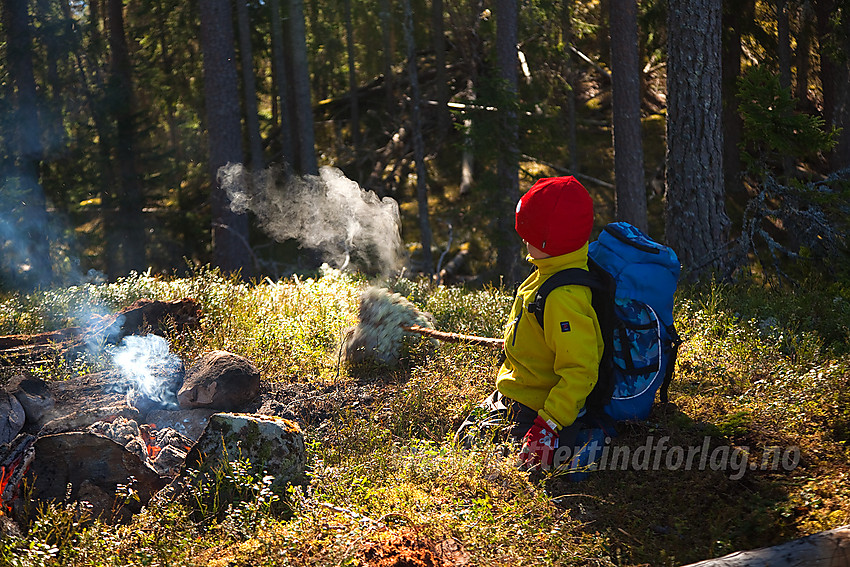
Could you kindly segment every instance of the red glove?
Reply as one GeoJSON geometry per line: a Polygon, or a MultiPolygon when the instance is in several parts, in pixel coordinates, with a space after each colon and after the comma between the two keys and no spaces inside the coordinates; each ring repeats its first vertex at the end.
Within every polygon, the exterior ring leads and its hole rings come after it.
{"type": "Polygon", "coordinates": [[[552,466],[554,454],[558,446],[559,437],[556,431],[557,424],[551,421],[547,421],[538,416],[529,430],[523,438],[523,445],[519,453],[520,469],[531,470],[538,467],[548,468],[552,466]]]}

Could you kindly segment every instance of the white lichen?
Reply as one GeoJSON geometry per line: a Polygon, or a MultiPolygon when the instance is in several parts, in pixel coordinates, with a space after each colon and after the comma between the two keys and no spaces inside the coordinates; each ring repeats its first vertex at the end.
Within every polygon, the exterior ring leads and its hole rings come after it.
{"type": "Polygon", "coordinates": [[[345,342],[344,355],[349,362],[361,362],[371,360],[390,365],[397,364],[402,353],[406,338],[419,335],[405,331],[404,327],[418,326],[433,329],[433,325],[426,314],[418,310],[413,303],[399,293],[392,293],[385,288],[371,287],[361,293],[359,307],[359,323],[348,335],[345,342]]]}

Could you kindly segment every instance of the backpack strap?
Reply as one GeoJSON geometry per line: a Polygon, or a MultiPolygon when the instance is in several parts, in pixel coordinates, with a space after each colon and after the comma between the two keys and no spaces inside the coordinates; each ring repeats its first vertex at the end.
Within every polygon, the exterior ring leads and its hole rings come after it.
{"type": "Polygon", "coordinates": [[[660,401],[665,404],[668,402],[668,390],[674,374],[676,360],[678,355],[678,351],[682,341],[673,324],[666,327],[667,332],[670,337],[670,352],[668,356],[668,360],[664,378],[660,391],[660,401]]]}
{"type": "Polygon", "coordinates": [[[534,301],[528,305],[528,311],[534,315],[543,329],[545,302],[551,291],[558,287],[566,285],[582,285],[590,288],[592,292],[592,307],[596,313],[603,337],[604,349],[597,382],[585,402],[587,413],[586,421],[592,420],[598,424],[604,423],[607,430],[616,432],[613,421],[604,411],[604,407],[610,400],[614,390],[613,373],[613,333],[617,323],[614,307],[614,294],[615,284],[613,276],[595,262],[592,258],[588,258],[588,269],[570,268],[558,272],[549,277],[539,288],[534,301]]]}
{"type": "Polygon", "coordinates": [[[588,287],[592,289],[603,289],[603,283],[597,275],[581,268],[569,268],[560,271],[552,275],[540,286],[533,302],[529,304],[527,308],[530,313],[534,314],[541,328],[544,328],[544,312],[546,299],[553,290],[559,287],[569,285],[580,285],[588,287]]]}

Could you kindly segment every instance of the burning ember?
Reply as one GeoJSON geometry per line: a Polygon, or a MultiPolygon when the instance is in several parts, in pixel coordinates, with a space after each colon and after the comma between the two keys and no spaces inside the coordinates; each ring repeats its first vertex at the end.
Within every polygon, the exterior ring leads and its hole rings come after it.
{"type": "Polygon", "coordinates": [[[21,481],[28,470],[35,456],[34,444],[36,439],[33,435],[20,434],[12,442],[6,445],[0,446],[0,503],[3,509],[7,508],[10,501],[14,499],[21,481]]]}
{"type": "MultiPolygon", "coordinates": [[[[9,379],[0,395],[5,397],[4,428],[0,427],[0,508],[16,521],[24,518],[29,508],[23,501],[21,487],[26,483],[29,502],[41,502],[53,500],[87,502],[91,515],[113,521],[124,521],[185,470],[191,449],[203,437],[212,416],[227,412],[250,412],[260,391],[260,372],[248,359],[221,350],[201,355],[187,371],[181,358],[170,351],[167,339],[156,335],[125,335],[118,345],[109,346],[115,368],[55,381],[45,381],[24,372],[9,379]],[[116,488],[131,480],[140,499],[120,504],[121,514],[116,516],[116,488]]],[[[288,432],[286,452],[300,467],[303,463],[303,442],[298,435],[288,432]]],[[[281,443],[280,433],[275,431],[266,442],[281,443]]],[[[218,438],[211,445],[220,450],[218,438]]]]}
{"type": "Polygon", "coordinates": [[[191,439],[170,428],[157,429],[155,424],[147,424],[139,425],[136,421],[117,416],[114,420],[97,422],[89,427],[87,431],[112,439],[140,458],[141,461],[151,466],[161,475],[171,475],[177,472],[176,469],[185,457],[193,443],[191,439]]]}

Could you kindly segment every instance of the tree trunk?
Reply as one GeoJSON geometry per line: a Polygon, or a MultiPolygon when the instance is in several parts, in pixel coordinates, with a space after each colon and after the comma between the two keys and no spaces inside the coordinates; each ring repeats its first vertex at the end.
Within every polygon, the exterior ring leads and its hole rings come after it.
{"type": "MultiPolygon", "coordinates": [[[[466,79],[465,97],[470,106],[475,104],[476,96],[476,90],[479,72],[479,64],[482,58],[481,39],[478,32],[481,20],[480,15],[483,10],[483,4],[481,0],[475,0],[470,6],[458,6],[453,3],[445,4],[451,26],[450,32],[454,39],[454,47],[458,50],[466,79]]],[[[472,112],[468,109],[464,114],[464,143],[461,159],[461,178],[459,186],[461,195],[467,195],[471,191],[474,180],[474,162],[475,154],[474,141],[471,134],[473,126],[472,112]]]]}
{"type": "Polygon", "coordinates": [[[749,551],[737,552],[718,558],[690,564],[683,567],[796,567],[805,565],[807,567],[850,567],[850,526],[843,526],[835,529],[818,533],[802,538],[774,546],[749,551]]]}
{"type": "MultiPolygon", "coordinates": [[[[164,12],[166,8],[161,0],[156,4],[156,11],[159,27],[158,39],[160,46],[162,72],[167,78],[174,74],[174,66],[171,53],[171,42],[167,35],[166,16],[164,12]]],[[[184,159],[183,154],[183,146],[178,143],[178,129],[175,111],[175,101],[177,97],[169,92],[166,96],[166,121],[168,130],[169,146],[172,160],[177,163],[182,163],[184,159]]],[[[179,187],[179,180],[173,178],[172,183],[179,187]]]]}
{"type": "Polygon", "coordinates": [[[236,68],[231,6],[229,0],[205,0],[201,4],[201,42],[203,54],[204,89],[210,161],[213,253],[216,265],[225,272],[235,272],[241,270],[241,275],[246,278],[252,275],[250,271],[247,215],[237,215],[230,209],[229,201],[218,180],[218,169],[230,163],[242,163],[243,155],[238,86],[238,76],[236,68]]]}
{"type": "MultiPolygon", "coordinates": [[[[501,134],[499,141],[500,149],[498,156],[497,171],[498,186],[496,198],[497,264],[498,273],[503,276],[505,284],[512,285],[520,280],[518,257],[520,253],[520,240],[514,228],[516,203],[519,199],[519,189],[518,168],[519,150],[518,146],[519,130],[517,111],[512,107],[497,110],[501,134]]],[[[518,54],[517,50],[518,28],[518,4],[516,0],[499,0],[495,3],[496,27],[496,47],[499,76],[507,90],[503,99],[512,103],[516,100],[518,89],[518,54]]]]}
{"type": "Polygon", "coordinates": [[[294,144],[289,116],[288,91],[287,85],[282,22],[280,7],[280,0],[269,0],[271,13],[272,57],[272,69],[276,91],[276,99],[278,103],[278,114],[280,130],[280,138],[282,161],[294,166],[294,144]]]}
{"type": "MultiPolygon", "coordinates": [[[[329,97],[329,86],[328,82],[325,78],[324,68],[315,63],[311,73],[312,87],[312,92],[318,100],[323,100],[329,97]]],[[[308,0],[306,14],[306,19],[309,24],[309,28],[314,39],[314,47],[320,43],[316,37],[319,33],[320,26],[319,19],[320,5],[322,5],[322,0],[308,0]]],[[[327,56],[330,57],[330,52],[327,56]]]]}
{"type": "Polygon", "coordinates": [[[744,20],[752,14],[753,0],[747,0],[737,4],[725,3],[723,15],[722,71],[723,146],[724,184],[728,194],[746,198],[745,192],[741,177],[742,173],[742,165],[739,145],[742,139],[743,123],[738,111],[737,82],[741,73],[741,61],[743,53],[741,41],[741,30],[744,20]]]}
{"type": "Polygon", "coordinates": [[[393,80],[394,74],[392,68],[393,59],[392,46],[392,27],[391,25],[392,17],[389,0],[379,0],[380,17],[382,32],[382,39],[384,75],[384,82],[386,97],[386,105],[388,114],[394,118],[397,105],[393,91],[394,91],[393,80]]]}
{"type": "Polygon", "coordinates": [[[668,90],[666,204],[666,237],[668,244],[675,249],[684,267],[695,274],[705,268],[721,268],[724,250],[728,238],[729,220],[725,211],[723,184],[721,101],[721,0],[670,0],[668,7],[668,62],[667,85],[668,90]]]}
{"type": "Polygon", "coordinates": [[[449,132],[451,125],[451,115],[448,108],[449,96],[449,88],[446,69],[446,45],[444,29],[444,21],[443,0],[433,0],[432,13],[432,41],[435,57],[436,74],[435,78],[437,99],[437,135],[438,145],[443,141],[449,132]]]}
{"type": "MultiPolygon", "coordinates": [[[[781,89],[790,92],[792,87],[791,58],[791,41],[790,26],[788,14],[788,4],[787,0],[777,0],[775,5],[777,21],[777,52],[779,68],[780,85],[781,89]]],[[[794,157],[787,155],[783,155],[781,159],[783,172],[787,176],[792,175],[794,164],[794,157]]]]}
{"type": "Polygon", "coordinates": [[[314,175],[318,174],[318,168],[316,154],[313,115],[310,87],[310,74],[307,57],[307,50],[303,0],[290,0],[290,19],[291,43],[290,47],[292,54],[293,69],[292,77],[298,146],[299,163],[301,173],[314,175]]]}
{"type": "Polygon", "coordinates": [[[427,173],[424,160],[425,154],[422,132],[420,105],[421,99],[418,81],[418,68],[416,58],[416,49],[413,34],[413,15],[409,0],[403,0],[405,38],[407,43],[408,71],[411,91],[412,121],[412,132],[417,181],[417,192],[420,227],[423,252],[423,272],[430,277],[434,270],[431,248],[432,242],[432,236],[429,218],[428,199],[427,173]]]}
{"type": "MultiPolygon", "coordinates": [[[[569,155],[569,168],[574,174],[579,172],[579,161],[577,137],[577,130],[576,97],[575,88],[577,84],[577,78],[574,56],[572,50],[567,50],[567,55],[564,59],[564,80],[566,85],[565,102],[565,109],[569,155]]],[[[562,15],[562,32],[564,44],[568,46],[572,44],[574,37],[572,22],[572,3],[565,0],[562,15]]]]}
{"type": "Polygon", "coordinates": [[[836,83],[843,86],[836,90],[834,118],[834,124],[840,131],[837,144],[830,155],[830,165],[836,170],[850,167],[850,91],[847,87],[850,83],[850,13],[843,11],[841,15],[840,30],[836,35],[839,39],[839,43],[842,55],[836,69],[836,83]]]}
{"type": "Polygon", "coordinates": [[[626,221],[646,232],[648,227],[646,195],[645,191],[640,106],[640,72],[638,51],[637,0],[610,3],[611,59],[613,82],[613,134],[616,188],[615,195],[615,216],[618,221],[626,221]]]}
{"type": "Polygon", "coordinates": [[[41,32],[37,38],[45,47],[47,55],[47,83],[50,87],[51,93],[50,100],[58,107],[54,110],[62,115],[63,98],[62,94],[64,89],[59,77],[58,66],[64,55],[60,43],[60,39],[65,31],[67,22],[58,19],[52,11],[53,3],[48,0],[37,0],[41,32]]]}
{"type": "Polygon", "coordinates": [[[246,0],[236,0],[237,25],[239,38],[239,46],[242,75],[244,109],[249,144],[250,168],[256,172],[265,168],[258,112],[256,83],[253,65],[253,54],[250,31],[250,20],[247,7],[246,0]]]}
{"type": "Polygon", "coordinates": [[[49,284],[53,279],[48,240],[46,203],[42,189],[39,184],[39,165],[43,152],[37,93],[33,67],[32,39],[27,3],[19,0],[4,0],[2,5],[4,30],[6,34],[6,48],[7,70],[11,84],[14,121],[10,151],[14,161],[11,174],[5,181],[0,199],[0,215],[11,224],[11,247],[4,241],[10,235],[4,234],[0,243],[4,257],[0,258],[1,278],[9,277],[11,285],[27,289],[49,284]]]}
{"type": "Polygon", "coordinates": [[[112,60],[112,91],[115,107],[114,113],[116,128],[115,156],[119,170],[119,184],[116,195],[118,218],[114,221],[119,234],[123,260],[121,273],[113,276],[123,275],[132,270],[142,271],[145,266],[145,235],[142,214],[143,198],[137,170],[134,95],[130,57],[125,35],[123,12],[123,0],[109,0],[107,7],[108,11],[109,31],[108,35],[112,60]]]}
{"type": "Polygon", "coordinates": [[[790,26],[788,14],[788,4],[787,0],[776,0],[775,5],[777,24],[777,54],[779,67],[780,85],[783,89],[791,90],[791,41],[790,26]]]}
{"type": "Polygon", "coordinates": [[[831,18],[836,6],[836,0],[813,0],[813,5],[816,17],[818,48],[820,55],[820,70],[819,75],[823,99],[822,104],[822,117],[827,128],[834,125],[833,118],[835,105],[836,83],[836,71],[837,63],[830,53],[829,41],[833,32],[831,18]]]}
{"type": "MultiPolygon", "coordinates": [[[[461,159],[461,180],[459,186],[460,195],[466,195],[470,192],[474,182],[474,151],[472,138],[469,134],[473,125],[471,117],[471,112],[467,112],[464,122],[464,144],[461,159]]],[[[469,99],[469,103],[474,103],[475,99],[474,83],[471,79],[467,79],[467,89],[470,94],[469,99]]]]}
{"type": "Polygon", "coordinates": [[[351,3],[352,0],[345,0],[345,21],[347,53],[348,73],[350,97],[350,125],[352,145],[355,157],[359,154],[361,144],[360,135],[359,106],[357,95],[356,62],[355,53],[356,47],[354,37],[351,3]]]}
{"type": "Polygon", "coordinates": [[[795,97],[799,102],[800,107],[804,109],[810,109],[809,96],[809,75],[811,67],[810,59],[811,41],[811,30],[812,11],[811,6],[808,0],[803,0],[802,4],[799,11],[799,23],[798,27],[796,59],[797,74],[795,88],[795,97]]]}

